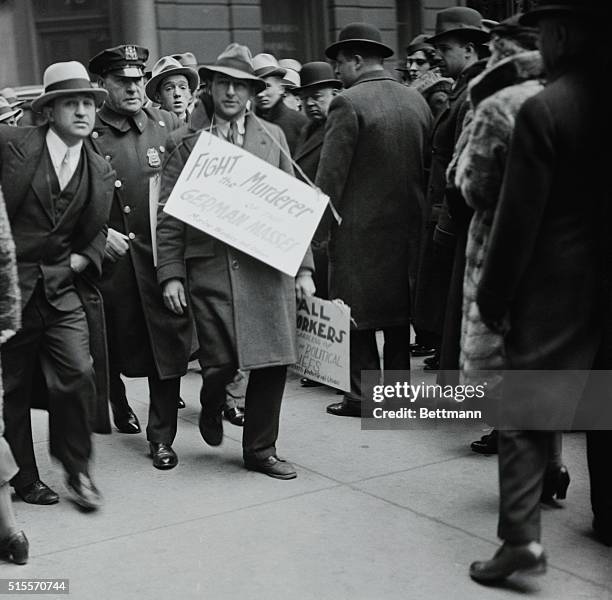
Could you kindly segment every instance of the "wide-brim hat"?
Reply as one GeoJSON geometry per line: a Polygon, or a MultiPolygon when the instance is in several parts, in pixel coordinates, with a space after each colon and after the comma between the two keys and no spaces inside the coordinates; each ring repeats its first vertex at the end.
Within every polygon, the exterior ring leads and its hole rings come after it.
{"type": "Polygon", "coordinates": [[[86,68],[80,63],[75,61],[53,63],[45,71],[43,77],[43,93],[32,101],[31,106],[33,111],[40,112],[44,106],[56,98],[62,96],[80,94],[88,94],[93,95],[95,101],[98,106],[101,105],[108,95],[105,89],[94,87],[90,80],[86,68]]]}
{"type": "Polygon", "coordinates": [[[610,16],[610,8],[608,0],[557,0],[553,2],[548,2],[545,0],[541,0],[534,8],[524,13],[520,18],[520,25],[535,27],[542,17],[554,15],[552,14],[581,15],[586,17],[603,16],[610,16]]]}
{"type": "Polygon", "coordinates": [[[283,87],[287,89],[292,91],[301,85],[301,81],[300,74],[296,71],[287,67],[285,74],[281,80],[283,87]]]}
{"type": "Polygon", "coordinates": [[[25,101],[18,98],[16,92],[13,88],[7,87],[0,91],[0,96],[4,97],[12,108],[23,105],[25,101]]]}
{"type": "Polygon", "coordinates": [[[338,89],[342,88],[342,82],[334,77],[334,71],[329,63],[322,61],[313,61],[303,65],[300,73],[301,85],[293,90],[293,92],[298,92],[315,87],[330,87],[338,89]]]}
{"type": "Polygon", "coordinates": [[[445,37],[451,35],[456,35],[470,40],[477,44],[485,43],[489,39],[490,35],[483,27],[481,14],[477,11],[468,7],[451,7],[438,12],[436,16],[435,34],[427,39],[428,43],[435,44],[445,37]]]}
{"type": "Polygon", "coordinates": [[[339,34],[338,41],[330,45],[325,51],[326,56],[331,59],[335,60],[340,50],[348,45],[361,45],[366,46],[379,52],[382,58],[388,58],[394,54],[394,50],[382,42],[382,36],[380,30],[374,26],[367,23],[351,23],[343,28],[339,34]]]}
{"type": "Polygon", "coordinates": [[[183,66],[179,61],[169,56],[164,56],[157,61],[152,70],[152,75],[145,87],[145,94],[154,102],[159,87],[165,78],[174,75],[181,75],[186,76],[192,95],[198,87],[200,82],[198,73],[190,67],[183,66]]]}
{"type": "Polygon", "coordinates": [[[291,58],[287,58],[283,59],[278,59],[278,63],[280,67],[293,70],[299,73],[301,71],[302,65],[298,60],[291,58]]]}
{"type": "Polygon", "coordinates": [[[202,80],[211,79],[215,73],[221,73],[238,80],[245,80],[250,82],[254,85],[257,92],[261,91],[266,88],[266,82],[255,75],[253,67],[251,53],[248,47],[237,43],[231,43],[226,48],[217,58],[215,64],[211,65],[203,65],[199,70],[199,74],[202,80]]]}
{"type": "Polygon", "coordinates": [[[288,70],[280,66],[277,60],[273,55],[266,53],[261,53],[254,56],[252,60],[252,63],[255,75],[261,78],[272,76],[284,78],[288,70]]]}
{"type": "Polygon", "coordinates": [[[19,108],[12,107],[9,102],[4,96],[0,96],[0,122],[7,120],[12,117],[15,117],[18,121],[23,115],[23,110],[19,108]]]}
{"type": "Polygon", "coordinates": [[[182,53],[171,54],[171,57],[178,61],[182,66],[190,67],[197,71],[198,66],[198,62],[195,56],[192,52],[186,52],[182,53]]]}

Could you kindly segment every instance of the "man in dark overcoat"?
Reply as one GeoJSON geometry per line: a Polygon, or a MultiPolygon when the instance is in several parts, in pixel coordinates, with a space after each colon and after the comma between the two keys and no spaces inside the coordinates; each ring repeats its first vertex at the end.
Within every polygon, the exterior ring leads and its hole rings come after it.
{"type": "Polygon", "coordinates": [[[456,364],[442,366],[451,369],[458,369],[458,343],[461,318],[465,239],[471,215],[464,202],[458,202],[451,217],[446,173],[468,109],[468,83],[485,69],[485,60],[479,60],[479,48],[490,36],[482,27],[481,15],[476,10],[465,7],[453,7],[437,12],[435,35],[427,40],[439,50],[442,59],[441,70],[443,75],[455,80],[449,96],[449,106],[436,118],[431,139],[431,160],[427,191],[427,198],[417,280],[415,324],[424,345],[437,349],[436,364],[439,359],[443,336],[453,335],[456,364]],[[448,302],[452,305],[451,312],[455,318],[453,323],[445,323],[448,302]],[[453,300],[448,299],[449,289],[454,291],[453,300]],[[451,278],[455,279],[455,285],[451,288],[451,278]],[[458,230],[461,238],[458,243],[458,230]],[[459,264],[454,266],[455,258],[459,264]]]}
{"type": "MultiPolygon", "coordinates": [[[[485,583],[497,582],[520,570],[545,570],[546,557],[541,545],[540,501],[547,464],[552,430],[565,428],[562,419],[571,418],[584,390],[583,373],[592,368],[601,339],[602,321],[601,301],[602,277],[601,232],[609,230],[600,223],[610,197],[605,168],[610,152],[596,156],[584,150],[596,147],[602,133],[601,115],[606,111],[598,52],[593,41],[606,39],[600,24],[610,23],[602,14],[605,3],[568,2],[543,2],[520,19],[521,24],[539,27],[539,45],[547,74],[547,85],[543,90],[525,101],[517,115],[503,184],[476,300],[483,319],[495,331],[503,332],[509,372],[505,374],[499,436],[500,511],[497,533],[504,543],[491,560],[473,563],[469,572],[474,580],[485,583]],[[536,371],[526,378],[525,371],[536,371]]],[[[588,432],[606,436],[607,444],[603,444],[591,471],[595,515],[595,532],[612,542],[612,514],[609,491],[610,432],[588,432]]]]}
{"type": "Polygon", "coordinates": [[[178,118],[171,113],[153,108],[143,108],[144,88],[144,66],[149,52],[143,47],[128,45],[104,50],[90,60],[89,67],[109,94],[98,114],[92,136],[94,145],[116,171],[103,276],[101,286],[104,300],[109,351],[110,399],[116,427],[123,433],[138,433],[140,428],[137,418],[129,406],[121,376],[148,378],[150,396],[147,435],[154,467],[162,469],[172,469],[179,462],[172,445],[176,432],[181,377],[186,371],[186,356],[191,338],[191,326],[188,315],[171,314],[164,306],[155,271],[153,235],[162,162],[168,133],[179,126],[178,118]]]}
{"type": "Polygon", "coordinates": [[[285,104],[284,99],[286,93],[283,83],[283,78],[286,74],[287,69],[280,67],[275,57],[266,53],[256,55],[252,60],[256,75],[264,80],[267,85],[255,96],[256,112],[258,116],[280,127],[285,136],[292,156],[295,152],[301,131],[307,123],[307,119],[302,113],[290,108],[285,104]]]}
{"type": "Polygon", "coordinates": [[[20,470],[11,481],[18,495],[27,503],[52,504],[59,500],[58,495],[40,480],[33,448],[30,414],[33,370],[39,360],[47,389],[51,453],[61,462],[66,472],[68,488],[74,501],[84,508],[93,509],[101,505],[101,497],[89,474],[89,466],[92,450],[89,411],[95,405],[96,385],[89,345],[89,330],[83,305],[74,284],[74,275],[88,267],[100,273],[104,252],[114,173],[109,164],[92,150],[86,141],[94,126],[96,104],[101,104],[107,93],[93,87],[84,66],[75,61],[53,64],[44,72],[44,93],[33,101],[33,110],[45,114],[48,124],[40,127],[6,128],[0,131],[0,157],[1,181],[16,248],[22,307],[22,328],[2,348],[6,435],[20,470]]]}
{"type": "MultiPolygon", "coordinates": [[[[313,266],[311,252],[307,254],[295,279],[163,212],[163,207],[201,133],[190,129],[170,154],[164,168],[158,227],[158,275],[167,307],[178,315],[185,312],[189,300],[194,315],[199,343],[203,382],[202,405],[199,424],[202,437],[209,445],[219,446],[223,438],[222,410],[226,396],[226,388],[238,368],[249,370],[249,380],[246,392],[243,438],[243,456],[246,467],[280,479],[296,478],[296,471],[289,462],[279,459],[276,452],[280,410],[288,365],[296,362],[296,295],[313,295],[314,289],[311,274],[313,266]]],[[[285,138],[280,128],[258,119],[245,111],[249,99],[266,84],[254,75],[249,48],[231,43],[213,64],[200,69],[201,78],[211,80],[210,86],[214,107],[212,134],[238,145],[287,173],[293,173],[285,138]]]]}
{"type": "Polygon", "coordinates": [[[381,370],[375,335],[376,330],[383,330],[385,338],[384,369],[405,370],[410,369],[410,295],[409,270],[418,250],[421,211],[424,200],[424,153],[431,126],[431,111],[419,93],[395,80],[383,68],[383,60],[394,52],[381,42],[381,33],[374,27],[364,23],[353,23],[340,32],[339,41],[326,50],[327,56],[336,61],[336,73],[346,89],[335,98],[330,105],[316,183],[330,198],[342,219],[341,223],[332,222],[329,243],[329,294],[331,299],[340,298],[351,308],[351,315],[356,324],[350,335],[351,390],[341,402],[327,407],[329,413],[341,416],[361,416],[361,370],[381,370]]]}

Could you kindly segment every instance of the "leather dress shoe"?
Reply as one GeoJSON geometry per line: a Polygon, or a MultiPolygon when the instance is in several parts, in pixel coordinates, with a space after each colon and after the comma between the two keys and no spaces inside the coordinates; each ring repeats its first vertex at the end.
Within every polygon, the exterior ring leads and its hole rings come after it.
{"type": "Polygon", "coordinates": [[[305,377],[304,377],[300,379],[300,383],[302,387],[307,387],[305,388],[314,387],[319,387],[324,385],[323,383],[309,379],[305,377]]]}
{"type": "Polygon", "coordinates": [[[40,480],[36,480],[35,482],[19,488],[17,486],[15,489],[16,494],[26,503],[41,505],[51,505],[59,502],[59,495],[53,490],[40,480]]]}
{"type": "Polygon", "coordinates": [[[496,430],[493,430],[488,434],[483,435],[480,439],[475,441],[470,444],[470,447],[474,452],[485,455],[493,455],[498,453],[498,435],[496,430]]]}
{"type": "Polygon", "coordinates": [[[158,469],[165,470],[174,468],[178,463],[178,457],[170,444],[155,442],[149,442],[150,454],[153,460],[153,466],[158,469]]]}
{"type": "Polygon", "coordinates": [[[119,432],[127,434],[137,434],[141,432],[141,429],[139,421],[137,417],[131,408],[128,408],[128,412],[123,414],[113,414],[113,418],[115,425],[119,432]]]}
{"type": "Polygon", "coordinates": [[[562,500],[566,498],[568,488],[570,481],[569,471],[565,465],[560,466],[547,469],[544,476],[542,493],[540,498],[541,502],[548,504],[553,504],[555,498],[558,500],[562,500]]]}
{"type": "Polygon", "coordinates": [[[99,508],[102,504],[102,498],[99,491],[89,476],[83,472],[76,474],[72,474],[67,477],[66,484],[71,497],[73,501],[84,509],[93,510],[99,508]]]}
{"type": "Polygon", "coordinates": [[[327,406],[326,411],[327,413],[338,416],[357,417],[361,417],[361,406],[359,402],[351,402],[344,399],[342,402],[334,403],[327,406]]]}
{"type": "Polygon", "coordinates": [[[515,546],[504,543],[497,551],[491,560],[474,562],[470,567],[470,577],[476,581],[482,583],[493,583],[502,581],[514,573],[542,574],[546,572],[547,561],[545,553],[543,551],[538,555],[533,552],[527,545],[515,546]]]}
{"type": "Polygon", "coordinates": [[[245,459],[245,467],[249,470],[260,472],[274,478],[286,480],[296,478],[297,474],[292,464],[275,456],[270,456],[266,458],[258,460],[256,459],[245,459]]]}
{"type": "Polygon", "coordinates": [[[430,348],[423,345],[418,344],[413,348],[411,344],[410,352],[411,356],[416,357],[424,357],[434,355],[436,351],[436,348],[430,348]]]}
{"type": "Polygon", "coordinates": [[[29,549],[29,543],[24,531],[17,531],[1,540],[0,541],[0,556],[11,561],[16,564],[22,565],[28,563],[29,549]]]}
{"type": "Polygon", "coordinates": [[[222,443],[223,437],[223,426],[221,414],[211,418],[202,411],[201,410],[199,420],[199,428],[202,437],[207,444],[211,446],[218,446],[222,443]]]}
{"type": "Polygon", "coordinates": [[[179,397],[178,404],[178,409],[183,409],[187,406],[186,405],[184,401],[181,397],[179,397]]]}
{"type": "Polygon", "coordinates": [[[598,519],[594,517],[592,525],[595,537],[598,541],[605,545],[609,547],[612,546],[612,526],[606,527],[604,523],[598,519]]]}
{"type": "Polygon", "coordinates": [[[227,421],[231,423],[236,426],[242,427],[244,424],[244,413],[242,409],[237,407],[233,408],[224,408],[223,415],[227,421]]]}

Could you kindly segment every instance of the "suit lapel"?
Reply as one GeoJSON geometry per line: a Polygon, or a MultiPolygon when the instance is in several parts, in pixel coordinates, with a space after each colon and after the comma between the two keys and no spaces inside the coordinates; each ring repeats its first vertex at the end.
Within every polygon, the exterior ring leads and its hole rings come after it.
{"type": "Polygon", "coordinates": [[[314,151],[322,146],[324,137],[324,126],[320,125],[313,131],[310,134],[303,143],[298,146],[294,160],[297,162],[306,155],[314,151]]]}
{"type": "Polygon", "coordinates": [[[44,145],[39,156],[38,165],[34,172],[34,175],[31,181],[31,187],[52,224],[55,224],[55,219],[51,188],[51,178],[54,174],[50,171],[54,169],[49,158],[47,161],[46,151],[44,145]]]}

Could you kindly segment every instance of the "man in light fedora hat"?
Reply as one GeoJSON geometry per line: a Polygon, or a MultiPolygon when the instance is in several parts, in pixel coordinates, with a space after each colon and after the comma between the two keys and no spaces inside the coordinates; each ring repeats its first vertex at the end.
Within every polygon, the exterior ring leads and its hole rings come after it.
{"type": "Polygon", "coordinates": [[[17,126],[19,120],[23,115],[23,110],[19,108],[12,107],[9,103],[4,97],[0,96],[0,124],[11,126],[17,126]]]}
{"type": "Polygon", "coordinates": [[[2,348],[6,435],[19,467],[19,472],[11,481],[18,495],[26,502],[37,504],[58,503],[59,496],[40,480],[33,449],[30,417],[32,373],[38,357],[48,392],[51,453],[60,460],[66,472],[68,488],[74,501],[84,508],[95,509],[101,504],[101,497],[90,476],[89,467],[92,450],[89,414],[96,395],[95,379],[89,347],[89,331],[82,302],[75,288],[74,275],[89,267],[100,274],[105,247],[106,229],[115,174],[109,164],[92,149],[88,139],[94,125],[96,108],[107,96],[106,91],[92,86],[84,65],[74,61],[54,64],[46,68],[43,79],[44,92],[32,102],[33,110],[44,113],[48,124],[40,127],[0,128],[0,177],[17,252],[22,308],[22,328],[2,348]]]}
{"type": "Polygon", "coordinates": [[[455,213],[456,220],[451,219],[448,202],[446,170],[452,156],[468,108],[467,87],[469,82],[484,70],[487,61],[479,59],[480,48],[490,36],[483,28],[480,12],[466,7],[453,7],[437,12],[435,34],[426,41],[436,47],[442,58],[440,69],[443,76],[455,80],[445,109],[436,120],[432,135],[432,148],[425,217],[422,239],[415,300],[415,325],[423,344],[437,351],[426,370],[438,370],[443,351],[442,367],[456,371],[458,367],[465,245],[470,214],[464,202],[459,202],[464,209],[455,213]]]}
{"type": "Polygon", "coordinates": [[[168,56],[164,56],[157,61],[152,70],[152,76],[145,86],[146,95],[163,109],[174,113],[182,122],[187,122],[189,118],[188,110],[192,103],[195,92],[199,85],[199,77],[197,71],[190,67],[184,66],[175,58],[168,56]]]}
{"type": "Polygon", "coordinates": [[[326,49],[326,56],[335,61],[337,77],[347,88],[333,99],[329,107],[325,135],[315,183],[328,195],[340,214],[342,223],[332,222],[329,240],[329,297],[339,298],[349,305],[356,325],[350,336],[351,388],[342,401],[328,406],[326,412],[339,416],[361,416],[361,370],[380,371],[381,367],[376,345],[376,330],[382,330],[385,336],[384,369],[410,370],[410,266],[416,260],[421,206],[423,202],[425,145],[431,126],[431,112],[420,94],[399,82],[383,69],[383,61],[394,53],[383,41],[380,31],[368,23],[352,23],[341,30],[338,41],[326,49]]]}
{"type": "Polygon", "coordinates": [[[181,378],[185,373],[185,344],[191,344],[192,325],[188,315],[179,316],[171,313],[164,306],[156,279],[152,231],[162,166],[166,153],[166,140],[171,131],[181,126],[175,114],[155,108],[143,107],[144,91],[144,70],[148,55],[148,49],[135,45],[123,45],[103,50],[89,61],[89,70],[98,76],[100,85],[109,92],[105,102],[98,112],[92,138],[95,146],[117,172],[114,188],[114,199],[108,224],[109,230],[103,276],[100,286],[104,299],[110,375],[110,401],[116,428],[124,434],[136,434],[141,431],[138,419],[129,405],[121,375],[128,377],[147,377],[149,389],[148,421],[146,434],[153,466],[162,470],[173,469],[179,462],[172,446],[176,433],[181,378]]]}
{"type": "Polygon", "coordinates": [[[292,155],[295,151],[300,133],[307,122],[306,117],[299,112],[288,107],[284,102],[286,92],[283,82],[287,72],[287,68],[280,67],[278,61],[272,54],[262,53],[253,57],[253,66],[255,74],[265,82],[266,87],[255,96],[256,114],[260,117],[279,126],[284,133],[292,155]]]}
{"type": "MultiPolygon", "coordinates": [[[[295,279],[164,213],[163,208],[201,133],[190,125],[189,131],[181,137],[173,134],[169,147],[170,154],[164,169],[157,236],[158,240],[158,278],[168,310],[181,315],[190,305],[194,315],[200,348],[200,360],[203,381],[199,427],[204,441],[211,446],[221,445],[223,438],[222,410],[226,397],[226,386],[234,378],[237,368],[249,371],[242,442],[244,463],[247,469],[258,471],[278,479],[294,479],[297,473],[290,463],[278,458],[276,449],[281,403],[285,385],[287,366],[296,361],[295,332],[296,296],[310,295],[315,292],[311,274],[313,262],[309,251],[295,279]]],[[[209,80],[214,112],[209,130],[211,134],[239,146],[287,173],[293,174],[287,143],[281,128],[257,118],[247,111],[248,102],[266,83],[254,74],[249,48],[235,43],[229,45],[214,63],[200,68],[201,78],[209,80]]]]}

